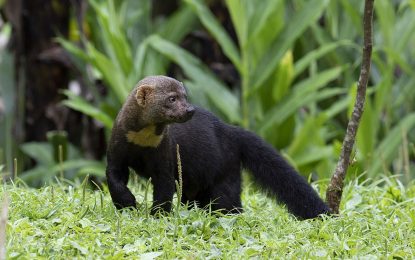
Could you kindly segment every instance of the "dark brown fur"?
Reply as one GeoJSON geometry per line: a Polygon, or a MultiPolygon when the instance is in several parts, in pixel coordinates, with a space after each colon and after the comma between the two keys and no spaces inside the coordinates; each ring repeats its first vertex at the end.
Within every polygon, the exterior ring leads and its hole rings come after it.
{"type": "Polygon", "coordinates": [[[212,114],[200,108],[195,108],[187,102],[186,92],[183,84],[172,78],[161,76],[152,76],[141,80],[128,97],[115,122],[107,154],[108,165],[106,174],[110,193],[117,208],[136,207],[136,199],[127,186],[129,174],[128,167],[132,168],[140,175],[151,179],[154,189],[152,214],[159,208],[170,212],[172,199],[175,192],[175,181],[177,177],[176,144],[179,144],[183,170],[183,189],[182,202],[194,202],[202,207],[211,203],[213,210],[223,209],[229,212],[239,212],[242,207],[240,198],[241,188],[241,167],[247,168],[263,188],[286,205],[293,214],[301,218],[312,218],[328,212],[328,208],[306,181],[269,145],[254,134],[237,127],[225,124],[212,114]]]}

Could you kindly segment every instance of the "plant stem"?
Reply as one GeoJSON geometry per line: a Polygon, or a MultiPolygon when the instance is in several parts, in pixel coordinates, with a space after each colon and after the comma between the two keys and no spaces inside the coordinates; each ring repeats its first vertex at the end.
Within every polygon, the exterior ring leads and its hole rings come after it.
{"type": "Polygon", "coordinates": [[[17,158],[14,158],[14,175],[13,173],[14,180],[17,180],[18,169],[16,168],[18,167],[17,164],[17,158]]]}
{"type": "Polygon", "coordinates": [[[249,118],[249,108],[248,104],[249,88],[250,81],[249,80],[249,65],[247,56],[248,56],[247,51],[242,51],[242,71],[241,76],[242,80],[241,91],[241,98],[242,120],[242,127],[246,129],[250,129],[249,118]]]}

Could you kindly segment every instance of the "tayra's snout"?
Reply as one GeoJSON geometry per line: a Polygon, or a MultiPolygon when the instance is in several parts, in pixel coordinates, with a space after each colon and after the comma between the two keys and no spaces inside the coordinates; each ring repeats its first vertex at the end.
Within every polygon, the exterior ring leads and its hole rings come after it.
{"type": "Polygon", "coordinates": [[[179,110],[177,114],[172,114],[170,117],[173,123],[174,122],[179,123],[183,123],[191,119],[195,112],[195,110],[194,106],[190,105],[183,107],[179,110]]]}
{"type": "Polygon", "coordinates": [[[187,121],[191,119],[195,111],[195,110],[194,106],[190,105],[185,109],[185,112],[181,118],[180,118],[178,122],[182,123],[187,121]]]}

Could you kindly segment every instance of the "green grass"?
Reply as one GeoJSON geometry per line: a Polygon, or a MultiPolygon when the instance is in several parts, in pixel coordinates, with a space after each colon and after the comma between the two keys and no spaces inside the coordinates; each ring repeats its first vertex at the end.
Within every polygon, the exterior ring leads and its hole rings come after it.
{"type": "MultiPolygon", "coordinates": [[[[22,182],[3,186],[1,198],[6,192],[10,198],[9,217],[7,225],[7,255],[9,259],[24,259],[47,258],[58,259],[81,258],[97,259],[102,258],[117,259],[134,258],[151,259],[155,257],[162,259],[180,258],[193,259],[233,259],[255,257],[266,259],[285,258],[314,258],[391,257],[413,258],[415,254],[415,184],[405,188],[394,179],[384,178],[381,183],[365,184],[350,183],[346,188],[340,216],[336,218],[325,218],[321,220],[298,221],[279,206],[249,185],[244,189],[243,198],[245,213],[238,215],[219,216],[200,209],[187,210],[183,207],[178,211],[159,218],[147,217],[143,201],[145,196],[145,185],[130,185],[141,204],[139,211],[127,211],[119,212],[114,209],[107,191],[101,192],[86,188],[81,184],[58,183],[39,189],[28,188],[22,182]]],[[[321,184],[321,194],[325,189],[325,185],[321,184]]]]}

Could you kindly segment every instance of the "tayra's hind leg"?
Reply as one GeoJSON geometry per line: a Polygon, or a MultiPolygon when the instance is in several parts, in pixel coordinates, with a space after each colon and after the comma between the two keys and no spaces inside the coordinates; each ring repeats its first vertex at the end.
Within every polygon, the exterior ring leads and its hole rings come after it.
{"type": "Polygon", "coordinates": [[[241,193],[241,183],[240,178],[231,179],[233,178],[229,178],[212,188],[210,196],[210,201],[208,201],[212,203],[212,210],[217,210],[221,211],[225,213],[236,214],[242,212],[241,193]]]}
{"type": "Polygon", "coordinates": [[[200,203],[197,199],[190,199],[183,194],[181,199],[181,203],[184,205],[187,205],[188,209],[191,209],[195,207],[196,204],[199,208],[201,204],[200,203]]]}

